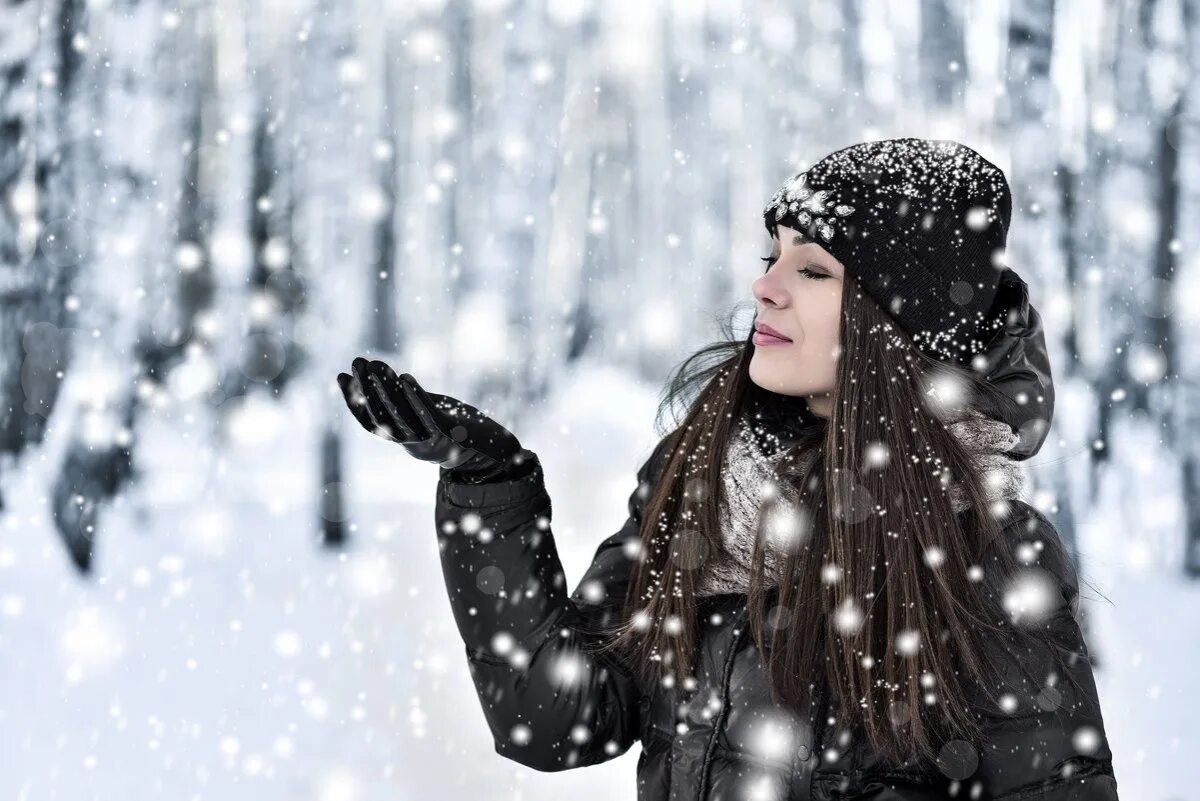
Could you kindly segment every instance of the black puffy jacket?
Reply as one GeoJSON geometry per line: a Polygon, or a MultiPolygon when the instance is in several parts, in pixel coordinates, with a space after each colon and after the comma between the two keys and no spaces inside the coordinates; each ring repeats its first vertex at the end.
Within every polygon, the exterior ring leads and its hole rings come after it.
{"type": "MultiPolygon", "coordinates": [[[[437,490],[435,513],[444,576],[471,673],[498,754],[543,772],[597,764],[625,753],[636,740],[642,743],[636,772],[638,801],[730,801],[734,799],[920,801],[950,798],[1036,801],[1117,801],[1117,787],[1086,646],[1075,618],[1077,581],[1069,559],[1040,565],[1059,577],[1062,601],[1051,621],[1071,675],[1058,674],[1049,654],[1034,648],[1018,657],[1007,653],[988,655],[992,660],[1019,659],[1050,679],[1044,687],[1030,687],[1014,670],[1010,687],[1015,708],[985,711],[987,742],[949,761],[945,771],[885,766],[861,733],[832,719],[827,690],[817,694],[817,708],[802,716],[779,708],[770,699],[763,659],[746,625],[746,595],[728,594],[699,598],[697,689],[678,707],[667,689],[645,687],[610,659],[589,653],[588,634],[617,621],[632,565],[625,543],[638,538],[642,508],[665,457],[664,438],[638,471],[624,526],[601,543],[586,574],[569,594],[550,526],[551,508],[540,464],[525,478],[475,485],[452,482],[444,471],[437,490]]],[[[1007,274],[1016,313],[993,344],[991,380],[1014,396],[1025,393],[1024,417],[1049,420],[1054,398],[1038,315],[1028,303],[1023,283],[1007,274]]],[[[1058,537],[1049,519],[1019,501],[1005,527],[1004,545],[1058,537]]],[[[1026,458],[1039,448],[1047,428],[1007,420],[1029,437],[1021,442],[1026,458]]]]}

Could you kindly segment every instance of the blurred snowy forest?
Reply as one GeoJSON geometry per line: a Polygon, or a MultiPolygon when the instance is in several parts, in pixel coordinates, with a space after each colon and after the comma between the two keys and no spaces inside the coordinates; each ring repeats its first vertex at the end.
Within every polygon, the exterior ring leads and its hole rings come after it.
{"type": "Polygon", "coordinates": [[[1200,654],[1200,227],[1200,42],[1200,0],[714,2],[453,0],[12,0],[0,7],[0,749],[0,796],[25,801],[113,798],[383,800],[431,798],[633,798],[637,750],[596,768],[542,776],[494,754],[438,574],[432,511],[436,469],[356,427],[333,378],[364,352],[495,415],[543,458],[567,580],[576,581],[600,540],[620,527],[636,469],[655,440],[654,405],[670,367],[717,334],[712,319],[734,307],[752,314],[751,284],[769,247],[760,210],[783,179],[840,146],[894,135],[957,139],[1004,168],[1015,195],[1009,262],[1026,281],[1047,329],[1058,396],[1049,442],[1030,464],[1031,501],[1051,515],[1080,564],[1090,643],[1122,798],[1184,801],[1200,783],[1200,702],[1192,665],[1200,654]]]}

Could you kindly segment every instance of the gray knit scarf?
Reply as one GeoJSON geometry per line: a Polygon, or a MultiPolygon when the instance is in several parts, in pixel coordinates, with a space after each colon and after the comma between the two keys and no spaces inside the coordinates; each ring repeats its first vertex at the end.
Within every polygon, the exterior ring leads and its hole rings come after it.
{"type": "MultiPolygon", "coordinates": [[[[724,593],[745,593],[748,589],[760,511],[772,515],[764,527],[769,536],[764,558],[767,577],[776,576],[778,568],[777,550],[770,543],[771,531],[792,530],[803,523],[803,512],[795,505],[796,489],[788,483],[776,480],[774,471],[787,449],[779,448],[768,456],[753,433],[750,424],[742,417],[730,442],[722,475],[726,495],[720,506],[722,549],[706,561],[696,592],[700,596],[724,593]],[[766,504],[774,496],[779,496],[779,503],[766,504]]],[[[988,503],[1021,497],[1027,479],[1020,463],[1006,454],[1020,439],[1009,425],[968,408],[965,414],[946,426],[971,451],[982,471],[988,503]]],[[[950,491],[952,505],[958,513],[968,508],[960,487],[952,484],[950,491]]],[[[817,454],[807,450],[790,471],[806,471],[817,454]]]]}

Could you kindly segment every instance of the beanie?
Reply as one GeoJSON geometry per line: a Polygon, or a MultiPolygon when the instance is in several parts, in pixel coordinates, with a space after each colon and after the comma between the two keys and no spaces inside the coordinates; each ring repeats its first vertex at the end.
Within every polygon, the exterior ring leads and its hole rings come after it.
{"type": "Polygon", "coordinates": [[[972,149],[955,141],[900,138],[855,144],[827,155],[808,169],[789,178],[764,208],[764,223],[774,237],[780,224],[804,233],[832,254],[913,340],[915,347],[936,359],[966,364],[984,349],[1005,318],[992,309],[998,289],[1011,214],[1011,195],[1003,172],[972,149]]]}

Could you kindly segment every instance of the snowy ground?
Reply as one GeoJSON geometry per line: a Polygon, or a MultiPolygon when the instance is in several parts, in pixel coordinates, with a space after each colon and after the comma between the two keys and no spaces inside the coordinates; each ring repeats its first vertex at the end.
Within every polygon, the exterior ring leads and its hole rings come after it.
{"type": "MultiPolygon", "coordinates": [[[[638,746],[607,764],[554,774],[539,774],[496,756],[473,689],[438,567],[431,507],[437,469],[410,459],[402,449],[361,432],[347,414],[347,491],[357,531],[344,551],[325,550],[315,542],[319,492],[312,437],[296,436],[334,408],[323,399],[298,399],[291,409],[251,409],[238,430],[239,444],[217,462],[209,453],[207,423],[164,420],[140,432],[139,465],[148,479],[103,521],[94,580],[77,580],[49,525],[41,463],[5,478],[6,513],[0,522],[0,755],[0,798],[32,801],[137,798],[372,801],[438,798],[489,799],[633,799],[638,746]]],[[[1081,526],[1080,545],[1092,560],[1088,575],[1112,602],[1090,600],[1093,648],[1104,663],[1097,675],[1123,800],[1184,801],[1200,782],[1196,699],[1194,659],[1200,654],[1200,587],[1156,570],[1109,509],[1081,526]]],[[[657,390],[604,369],[582,371],[519,436],[542,457],[555,506],[553,529],[572,586],[602,539],[622,524],[635,470],[655,442],[651,424],[657,390]]]]}

